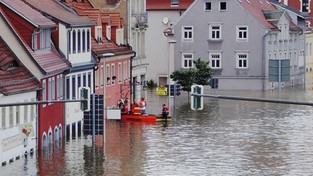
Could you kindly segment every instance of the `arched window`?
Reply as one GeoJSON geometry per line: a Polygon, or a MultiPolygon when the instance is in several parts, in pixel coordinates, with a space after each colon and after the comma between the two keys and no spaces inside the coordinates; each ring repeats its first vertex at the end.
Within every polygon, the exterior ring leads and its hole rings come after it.
{"type": "Polygon", "coordinates": [[[73,30],[72,42],[73,52],[74,53],[76,53],[76,32],[77,31],[73,30]]]}
{"type": "Polygon", "coordinates": [[[85,52],[86,50],[86,37],[85,30],[83,30],[82,33],[82,52],[85,52]]]}
{"type": "Polygon", "coordinates": [[[78,35],[77,33],[78,37],[77,35],[78,41],[78,53],[82,52],[81,51],[81,32],[82,31],[78,30],[78,35]]]}
{"type": "Polygon", "coordinates": [[[87,33],[87,52],[91,51],[90,50],[90,31],[88,28],[87,33]]]}

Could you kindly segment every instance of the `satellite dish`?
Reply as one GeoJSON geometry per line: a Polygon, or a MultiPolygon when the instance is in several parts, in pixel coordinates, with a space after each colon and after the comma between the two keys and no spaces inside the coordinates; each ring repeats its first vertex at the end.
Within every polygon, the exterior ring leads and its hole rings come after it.
{"type": "Polygon", "coordinates": [[[163,24],[167,24],[169,21],[168,17],[164,17],[162,21],[163,24]]]}

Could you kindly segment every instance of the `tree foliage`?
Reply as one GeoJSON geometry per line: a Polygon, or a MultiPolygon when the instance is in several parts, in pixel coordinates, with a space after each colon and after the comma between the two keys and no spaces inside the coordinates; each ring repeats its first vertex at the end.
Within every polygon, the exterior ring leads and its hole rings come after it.
{"type": "Polygon", "coordinates": [[[208,85],[208,81],[211,76],[211,71],[209,67],[208,68],[209,63],[208,61],[204,61],[199,58],[197,60],[193,61],[195,68],[191,68],[187,69],[179,70],[174,71],[170,76],[176,83],[181,85],[183,91],[187,91],[188,93],[191,91],[191,87],[193,84],[204,85],[208,85]]]}

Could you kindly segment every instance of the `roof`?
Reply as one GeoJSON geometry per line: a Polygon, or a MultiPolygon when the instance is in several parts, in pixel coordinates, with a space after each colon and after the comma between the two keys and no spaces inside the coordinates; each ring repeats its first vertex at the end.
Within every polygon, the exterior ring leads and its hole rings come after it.
{"type": "Polygon", "coordinates": [[[171,5],[171,0],[146,0],[146,10],[175,10],[182,9],[184,10],[188,8],[194,1],[195,0],[179,0],[178,3],[179,1],[178,5],[171,5]]]}
{"type": "Polygon", "coordinates": [[[12,94],[16,94],[24,92],[34,91],[38,88],[40,84],[38,80],[25,68],[14,54],[7,45],[4,40],[0,37],[0,89],[0,93],[3,94],[7,95],[12,94]],[[14,67],[10,69],[9,65],[13,62],[15,63],[14,67]]]}
{"type": "MultiPolygon", "coordinates": [[[[97,24],[100,25],[104,26],[108,25],[113,26],[118,28],[122,28],[122,18],[121,18],[119,13],[115,12],[109,13],[105,13],[96,8],[94,8],[87,2],[71,2],[66,4],[67,5],[75,10],[79,15],[86,16],[97,24]],[[100,24],[99,23],[98,19],[99,21],[100,19],[100,24]]],[[[107,40],[107,38],[103,37],[102,41],[104,41],[102,43],[95,40],[94,33],[92,33],[91,46],[92,44],[92,51],[96,56],[100,56],[105,53],[114,53],[115,55],[119,55],[130,54],[134,53],[129,46],[123,45],[119,46],[115,43],[107,40]]]]}
{"type": "Polygon", "coordinates": [[[277,1],[278,0],[270,0],[271,3],[278,6],[291,12],[302,18],[307,19],[313,18],[307,13],[305,13],[298,11],[300,10],[297,10],[292,7],[286,5],[277,1]]]}
{"type": "Polygon", "coordinates": [[[56,24],[44,16],[40,13],[30,7],[20,0],[1,0],[0,2],[23,18],[27,21],[33,25],[37,27],[51,27],[56,26],[56,24]]]}
{"type": "Polygon", "coordinates": [[[26,2],[36,9],[47,15],[51,16],[62,23],[71,26],[69,27],[73,27],[94,26],[94,23],[90,20],[79,16],[72,11],[61,3],[53,0],[23,0],[26,2]]]}
{"type": "MultiPolygon", "coordinates": [[[[12,19],[15,18],[11,16],[6,14],[2,9],[0,9],[0,13],[1,13],[12,30],[25,48],[31,56],[33,60],[37,65],[42,70],[43,74],[52,74],[56,73],[61,72],[70,68],[70,63],[62,57],[59,54],[53,46],[52,46],[51,50],[43,52],[35,52],[27,41],[27,38],[31,38],[32,33],[25,33],[25,30],[18,30],[22,27],[21,26],[14,23],[12,23],[18,19],[12,19]]],[[[19,5],[26,6],[27,6],[27,4],[21,4],[19,5]]],[[[20,14],[17,10],[16,13],[20,14]]],[[[29,13],[25,13],[26,16],[29,13]]],[[[18,9],[22,9],[24,8],[20,8],[18,9]]],[[[28,18],[27,16],[24,17],[28,18]]]]}
{"type": "Polygon", "coordinates": [[[278,9],[266,0],[238,0],[239,3],[262,25],[268,28],[273,30],[277,30],[277,27],[271,23],[265,18],[264,11],[275,11],[278,9]]]}

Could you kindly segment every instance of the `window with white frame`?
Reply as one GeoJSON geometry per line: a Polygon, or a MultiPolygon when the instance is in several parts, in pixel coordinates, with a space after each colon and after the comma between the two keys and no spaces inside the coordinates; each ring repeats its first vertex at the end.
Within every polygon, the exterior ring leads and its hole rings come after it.
{"type": "Polygon", "coordinates": [[[14,126],[14,108],[15,107],[11,106],[9,108],[9,126],[12,127],[14,126]]]}
{"type": "Polygon", "coordinates": [[[42,83],[42,99],[43,101],[47,100],[47,94],[46,89],[47,91],[46,86],[46,80],[43,80],[42,83]]]}
{"type": "Polygon", "coordinates": [[[1,115],[2,121],[2,128],[5,129],[6,127],[6,107],[2,107],[1,115]]]}
{"type": "Polygon", "coordinates": [[[35,33],[33,36],[32,42],[32,46],[34,50],[39,50],[50,49],[51,47],[51,41],[50,43],[51,37],[51,30],[49,27],[48,29],[44,29],[40,30],[40,32],[39,33],[35,33]]]}
{"type": "Polygon", "coordinates": [[[193,27],[191,26],[183,26],[182,29],[182,41],[193,41],[193,27]]]}
{"type": "Polygon", "coordinates": [[[112,78],[111,76],[112,82],[112,84],[115,84],[116,79],[115,81],[116,77],[115,72],[115,64],[112,64],[111,67],[111,72],[112,78]]]}
{"type": "MultiPolygon", "coordinates": [[[[32,122],[35,118],[35,114],[36,116],[35,111],[35,105],[30,105],[30,115],[31,113],[30,118],[32,122]]],[[[33,98],[30,100],[33,102],[36,100],[33,98]]]]}
{"type": "Polygon", "coordinates": [[[244,69],[248,68],[248,53],[236,53],[236,68],[240,69],[244,69]]]}
{"type": "Polygon", "coordinates": [[[106,26],[106,36],[108,40],[111,40],[111,26],[106,26]]]}
{"type": "Polygon", "coordinates": [[[193,54],[191,53],[182,53],[182,68],[192,68],[193,66],[193,54]]]}
{"type": "Polygon", "coordinates": [[[76,30],[73,30],[72,37],[72,50],[73,52],[71,53],[76,53],[76,30]]]}
{"type": "Polygon", "coordinates": [[[210,24],[209,27],[209,39],[212,40],[221,40],[222,38],[221,24],[210,24]]]}
{"type": "Polygon", "coordinates": [[[212,6],[211,8],[211,2],[205,2],[204,6],[204,10],[207,11],[211,11],[212,9],[211,10],[212,6]]]}
{"type": "Polygon", "coordinates": [[[210,64],[210,68],[214,69],[218,69],[221,68],[221,53],[211,53],[209,54],[210,64]]]}
{"type": "Polygon", "coordinates": [[[110,73],[110,66],[108,65],[106,65],[105,72],[106,74],[105,75],[107,76],[106,81],[106,85],[110,85],[111,76],[110,73]]]}
{"type": "Polygon", "coordinates": [[[118,82],[121,83],[122,81],[122,63],[118,63],[118,73],[117,78],[118,76],[118,82]]]}
{"type": "Polygon", "coordinates": [[[220,11],[226,11],[227,9],[227,3],[225,2],[220,2],[220,11]]]}
{"type": "Polygon", "coordinates": [[[237,26],[237,41],[248,41],[248,27],[246,26],[237,26]]]}
{"type": "Polygon", "coordinates": [[[104,85],[104,69],[103,65],[101,65],[100,74],[100,84],[102,88],[104,85]]]}
{"type": "Polygon", "coordinates": [[[95,29],[95,38],[98,42],[102,41],[102,26],[96,26],[95,29]]]}
{"type": "Polygon", "coordinates": [[[58,75],[57,78],[57,98],[59,99],[63,99],[63,75],[58,75]]]}
{"type": "MultiPolygon", "coordinates": [[[[29,106],[28,105],[24,105],[24,123],[27,123],[28,121],[28,112],[29,114],[28,110],[29,106]]],[[[25,102],[28,102],[26,99],[25,102]]]]}
{"type": "Polygon", "coordinates": [[[16,117],[16,123],[17,125],[21,124],[20,119],[20,106],[16,106],[16,113],[15,111],[16,117]]]}

